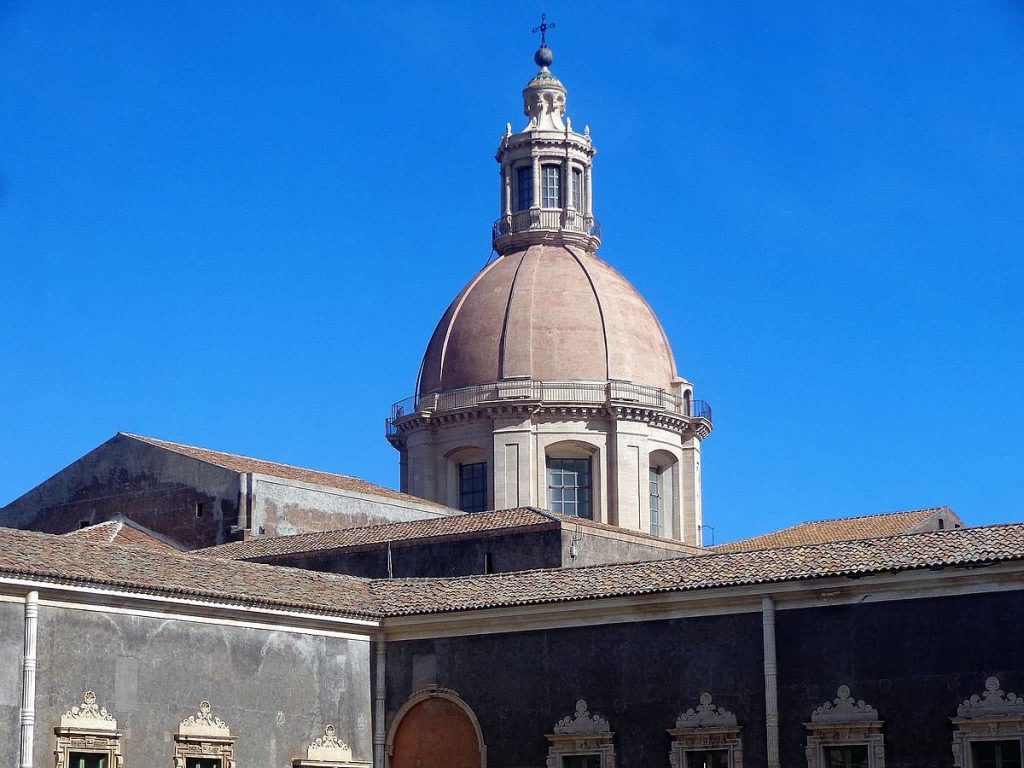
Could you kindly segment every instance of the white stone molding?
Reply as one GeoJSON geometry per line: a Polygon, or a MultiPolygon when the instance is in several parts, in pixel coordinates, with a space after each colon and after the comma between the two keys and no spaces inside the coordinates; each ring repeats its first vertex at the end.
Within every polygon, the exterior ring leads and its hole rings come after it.
{"type": "Polygon", "coordinates": [[[455,690],[434,684],[430,684],[412,695],[402,706],[396,714],[388,730],[385,746],[385,768],[389,766],[394,754],[394,742],[400,725],[405,716],[417,705],[424,701],[434,698],[440,698],[451,702],[463,710],[470,721],[475,731],[480,751],[480,768],[487,768],[487,750],[482,731],[474,711],[461,697],[455,690]]]}
{"type": "Polygon", "coordinates": [[[675,728],[667,731],[673,738],[670,751],[670,765],[674,768],[686,768],[686,752],[712,750],[724,750],[727,754],[727,764],[729,768],[742,768],[742,745],[741,734],[742,728],[738,726],[735,714],[713,703],[712,695],[706,691],[701,694],[698,707],[685,710],[677,719],[675,728]]]}
{"type": "Polygon", "coordinates": [[[367,768],[372,764],[368,761],[353,761],[351,748],[337,736],[335,725],[327,724],[324,730],[324,734],[316,738],[307,748],[305,758],[297,758],[293,760],[293,768],[367,768]]]}
{"type": "Polygon", "coordinates": [[[970,745],[971,741],[992,740],[1024,740],[1024,699],[1012,692],[1007,693],[1002,690],[1000,680],[993,675],[985,679],[984,692],[970,696],[958,706],[956,717],[951,718],[954,728],[952,747],[954,768],[974,768],[970,745]]]}
{"type": "Polygon", "coordinates": [[[574,713],[559,720],[554,727],[554,732],[546,736],[549,742],[548,756],[546,763],[546,768],[562,768],[564,756],[591,754],[599,756],[601,768],[615,768],[614,735],[606,718],[598,714],[590,712],[586,701],[581,699],[577,701],[574,713]]]}
{"type": "Polygon", "coordinates": [[[825,749],[829,747],[852,746],[862,745],[867,747],[869,768],[885,768],[883,721],[879,719],[877,710],[863,701],[854,699],[848,686],[840,684],[836,697],[817,708],[811,715],[811,722],[804,724],[809,733],[805,751],[809,768],[825,768],[825,749]]]}
{"type": "Polygon", "coordinates": [[[87,690],[83,695],[81,703],[72,707],[61,716],[59,725],[55,729],[56,738],[55,763],[56,768],[67,768],[70,764],[70,753],[75,752],[83,752],[106,755],[107,765],[113,768],[120,768],[124,765],[120,741],[121,733],[117,728],[117,720],[105,707],[98,705],[95,693],[87,690]]]}
{"type": "Polygon", "coordinates": [[[214,715],[209,701],[201,701],[198,711],[182,720],[174,737],[175,743],[174,768],[185,768],[187,758],[211,758],[221,760],[222,768],[236,768],[233,752],[234,737],[232,737],[228,726],[221,718],[214,715]]]}

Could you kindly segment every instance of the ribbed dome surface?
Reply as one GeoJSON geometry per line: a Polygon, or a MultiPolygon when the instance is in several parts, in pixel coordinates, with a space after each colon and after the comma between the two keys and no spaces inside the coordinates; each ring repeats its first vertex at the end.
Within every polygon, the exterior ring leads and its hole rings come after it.
{"type": "Polygon", "coordinates": [[[540,244],[496,259],[473,278],[449,307],[434,332],[423,360],[417,392],[428,393],[490,383],[513,377],[525,377],[541,381],[601,381],[617,379],[669,390],[676,375],[675,360],[662,327],[645,300],[622,275],[597,257],[577,248],[540,244]]]}

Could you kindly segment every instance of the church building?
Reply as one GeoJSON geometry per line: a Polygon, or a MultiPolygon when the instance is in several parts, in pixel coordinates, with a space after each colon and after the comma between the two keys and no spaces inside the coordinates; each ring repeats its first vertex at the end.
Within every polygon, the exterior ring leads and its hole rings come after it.
{"type": "Polygon", "coordinates": [[[704,546],[700,447],[713,429],[711,408],[679,371],[670,341],[650,306],[629,282],[602,259],[594,143],[588,126],[577,132],[566,112],[567,89],[551,71],[555,56],[543,41],[523,94],[525,123],[519,132],[507,125],[496,152],[500,181],[491,261],[454,297],[428,342],[411,397],[394,404],[385,432],[402,467],[397,492],[356,478],[121,432],[0,510],[0,762],[22,768],[742,768],[1024,768],[1024,580],[1024,523],[971,528],[948,506],[811,522],[726,545],[704,546]]]}

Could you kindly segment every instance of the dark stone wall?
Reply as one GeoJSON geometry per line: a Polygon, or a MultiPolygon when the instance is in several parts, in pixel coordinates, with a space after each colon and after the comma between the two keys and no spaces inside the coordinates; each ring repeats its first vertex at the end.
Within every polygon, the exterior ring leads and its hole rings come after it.
{"type": "Polygon", "coordinates": [[[962,701],[983,690],[986,677],[996,675],[1008,692],[1024,690],[1024,591],[831,607],[779,612],[777,628],[780,722],[780,754],[783,765],[801,765],[806,722],[815,708],[835,697],[839,684],[849,685],[852,696],[874,706],[884,722],[887,768],[929,768],[952,764],[950,719],[962,701]]]}
{"type": "MultiPolygon", "coordinates": [[[[744,763],[747,768],[764,768],[766,761],[761,613],[754,613],[395,643],[388,643],[388,722],[412,693],[432,682],[456,690],[477,713],[487,745],[490,768],[542,767],[548,746],[544,737],[581,697],[612,723],[619,768],[664,767],[669,749],[668,729],[682,710],[695,704],[701,691],[710,690],[716,702],[735,712],[743,729],[744,763]]],[[[805,766],[806,723],[815,708],[834,698],[841,683],[880,712],[886,739],[886,763],[889,768],[931,768],[951,764],[952,718],[962,700],[983,690],[985,677],[997,675],[1008,692],[1024,690],[1024,591],[780,611],[776,612],[781,764],[786,768],[805,766]]]]}
{"type": "MultiPolygon", "coordinates": [[[[484,573],[485,555],[490,554],[493,573],[557,567],[561,564],[561,533],[558,529],[478,538],[416,543],[394,542],[390,548],[394,578],[434,577],[476,575],[484,573]]],[[[279,565],[372,578],[388,578],[387,545],[383,544],[370,549],[319,555],[307,553],[266,561],[279,565]]]]}
{"type": "MultiPolygon", "coordinates": [[[[337,727],[339,737],[351,745],[357,759],[370,760],[372,746],[369,642],[270,630],[41,606],[39,623],[35,765],[53,765],[54,729],[62,713],[79,702],[84,691],[93,689],[100,704],[113,711],[121,731],[126,766],[172,765],[173,734],[181,720],[197,711],[200,700],[210,700],[214,714],[223,718],[236,738],[235,755],[239,766],[288,766],[330,722],[337,727]]],[[[3,734],[11,722],[17,728],[17,710],[2,709],[4,721],[0,726],[0,757],[12,754],[3,734]]],[[[0,634],[5,649],[11,639],[0,634]]],[[[8,633],[6,613],[2,631],[8,633]]],[[[20,617],[11,624],[20,628],[20,617]]]]}
{"type": "Polygon", "coordinates": [[[188,548],[215,545],[230,540],[230,527],[238,522],[240,474],[121,435],[117,435],[0,510],[0,525],[16,528],[61,534],[77,529],[85,522],[93,524],[123,516],[166,536],[188,548]],[[196,503],[203,503],[203,517],[196,518],[196,503]]]}
{"type": "MultiPolygon", "coordinates": [[[[544,766],[548,744],[545,736],[559,719],[573,712],[577,700],[584,697],[592,711],[608,717],[614,733],[619,768],[663,768],[667,765],[670,742],[666,729],[673,727],[680,712],[697,704],[701,691],[710,689],[716,702],[735,712],[744,724],[764,723],[761,622],[760,613],[440,639],[387,644],[387,704],[389,724],[408,696],[432,682],[456,690],[476,712],[487,744],[489,768],[544,766]]],[[[744,740],[745,765],[756,766],[765,764],[763,726],[754,726],[744,740]]]]}

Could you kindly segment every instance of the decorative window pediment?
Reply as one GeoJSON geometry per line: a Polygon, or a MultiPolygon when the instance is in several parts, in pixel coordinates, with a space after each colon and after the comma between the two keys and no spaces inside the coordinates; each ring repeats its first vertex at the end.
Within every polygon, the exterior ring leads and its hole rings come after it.
{"type": "Polygon", "coordinates": [[[834,699],[823,704],[812,713],[810,722],[804,724],[809,733],[806,746],[806,755],[809,768],[824,768],[827,764],[827,753],[832,750],[863,748],[866,752],[869,768],[885,768],[883,724],[876,709],[863,701],[854,699],[848,686],[840,685],[834,699]]]}
{"type": "Polygon", "coordinates": [[[593,756],[596,765],[602,768],[615,768],[615,759],[613,741],[614,735],[606,718],[598,714],[590,712],[586,701],[581,699],[576,702],[575,712],[559,720],[554,727],[554,732],[546,736],[550,744],[548,752],[547,768],[562,768],[568,762],[575,762],[574,758],[593,756]]]}
{"type": "Polygon", "coordinates": [[[966,699],[957,707],[957,717],[951,718],[954,728],[952,748],[955,768],[974,768],[971,742],[1015,741],[1020,742],[1024,739],[1024,699],[1012,692],[1003,692],[998,677],[992,676],[985,680],[985,690],[966,699]]]}
{"type": "Polygon", "coordinates": [[[725,751],[727,765],[731,768],[742,768],[742,752],[741,729],[738,725],[735,714],[713,703],[712,695],[706,691],[701,694],[698,705],[681,713],[676,722],[676,727],[667,731],[673,738],[670,754],[670,763],[673,768],[687,768],[687,753],[700,753],[710,751],[725,751]]]}
{"type": "Polygon", "coordinates": [[[188,759],[208,760],[219,760],[222,768],[235,768],[235,762],[233,758],[233,744],[235,740],[231,735],[229,727],[221,718],[214,715],[209,701],[201,701],[197,712],[181,721],[175,736],[175,768],[185,768],[188,759]]]}
{"type": "Polygon", "coordinates": [[[117,728],[117,720],[106,708],[99,705],[94,691],[86,691],[83,695],[82,702],[72,707],[61,716],[59,726],[55,727],[56,741],[56,768],[65,768],[70,765],[70,757],[72,753],[87,753],[105,758],[104,763],[111,768],[121,768],[123,761],[120,744],[121,733],[117,728]]]}
{"type": "Polygon", "coordinates": [[[335,727],[327,724],[323,735],[315,739],[307,748],[305,758],[296,758],[293,762],[294,768],[364,768],[372,764],[367,761],[353,761],[351,748],[337,736],[335,727]]]}

